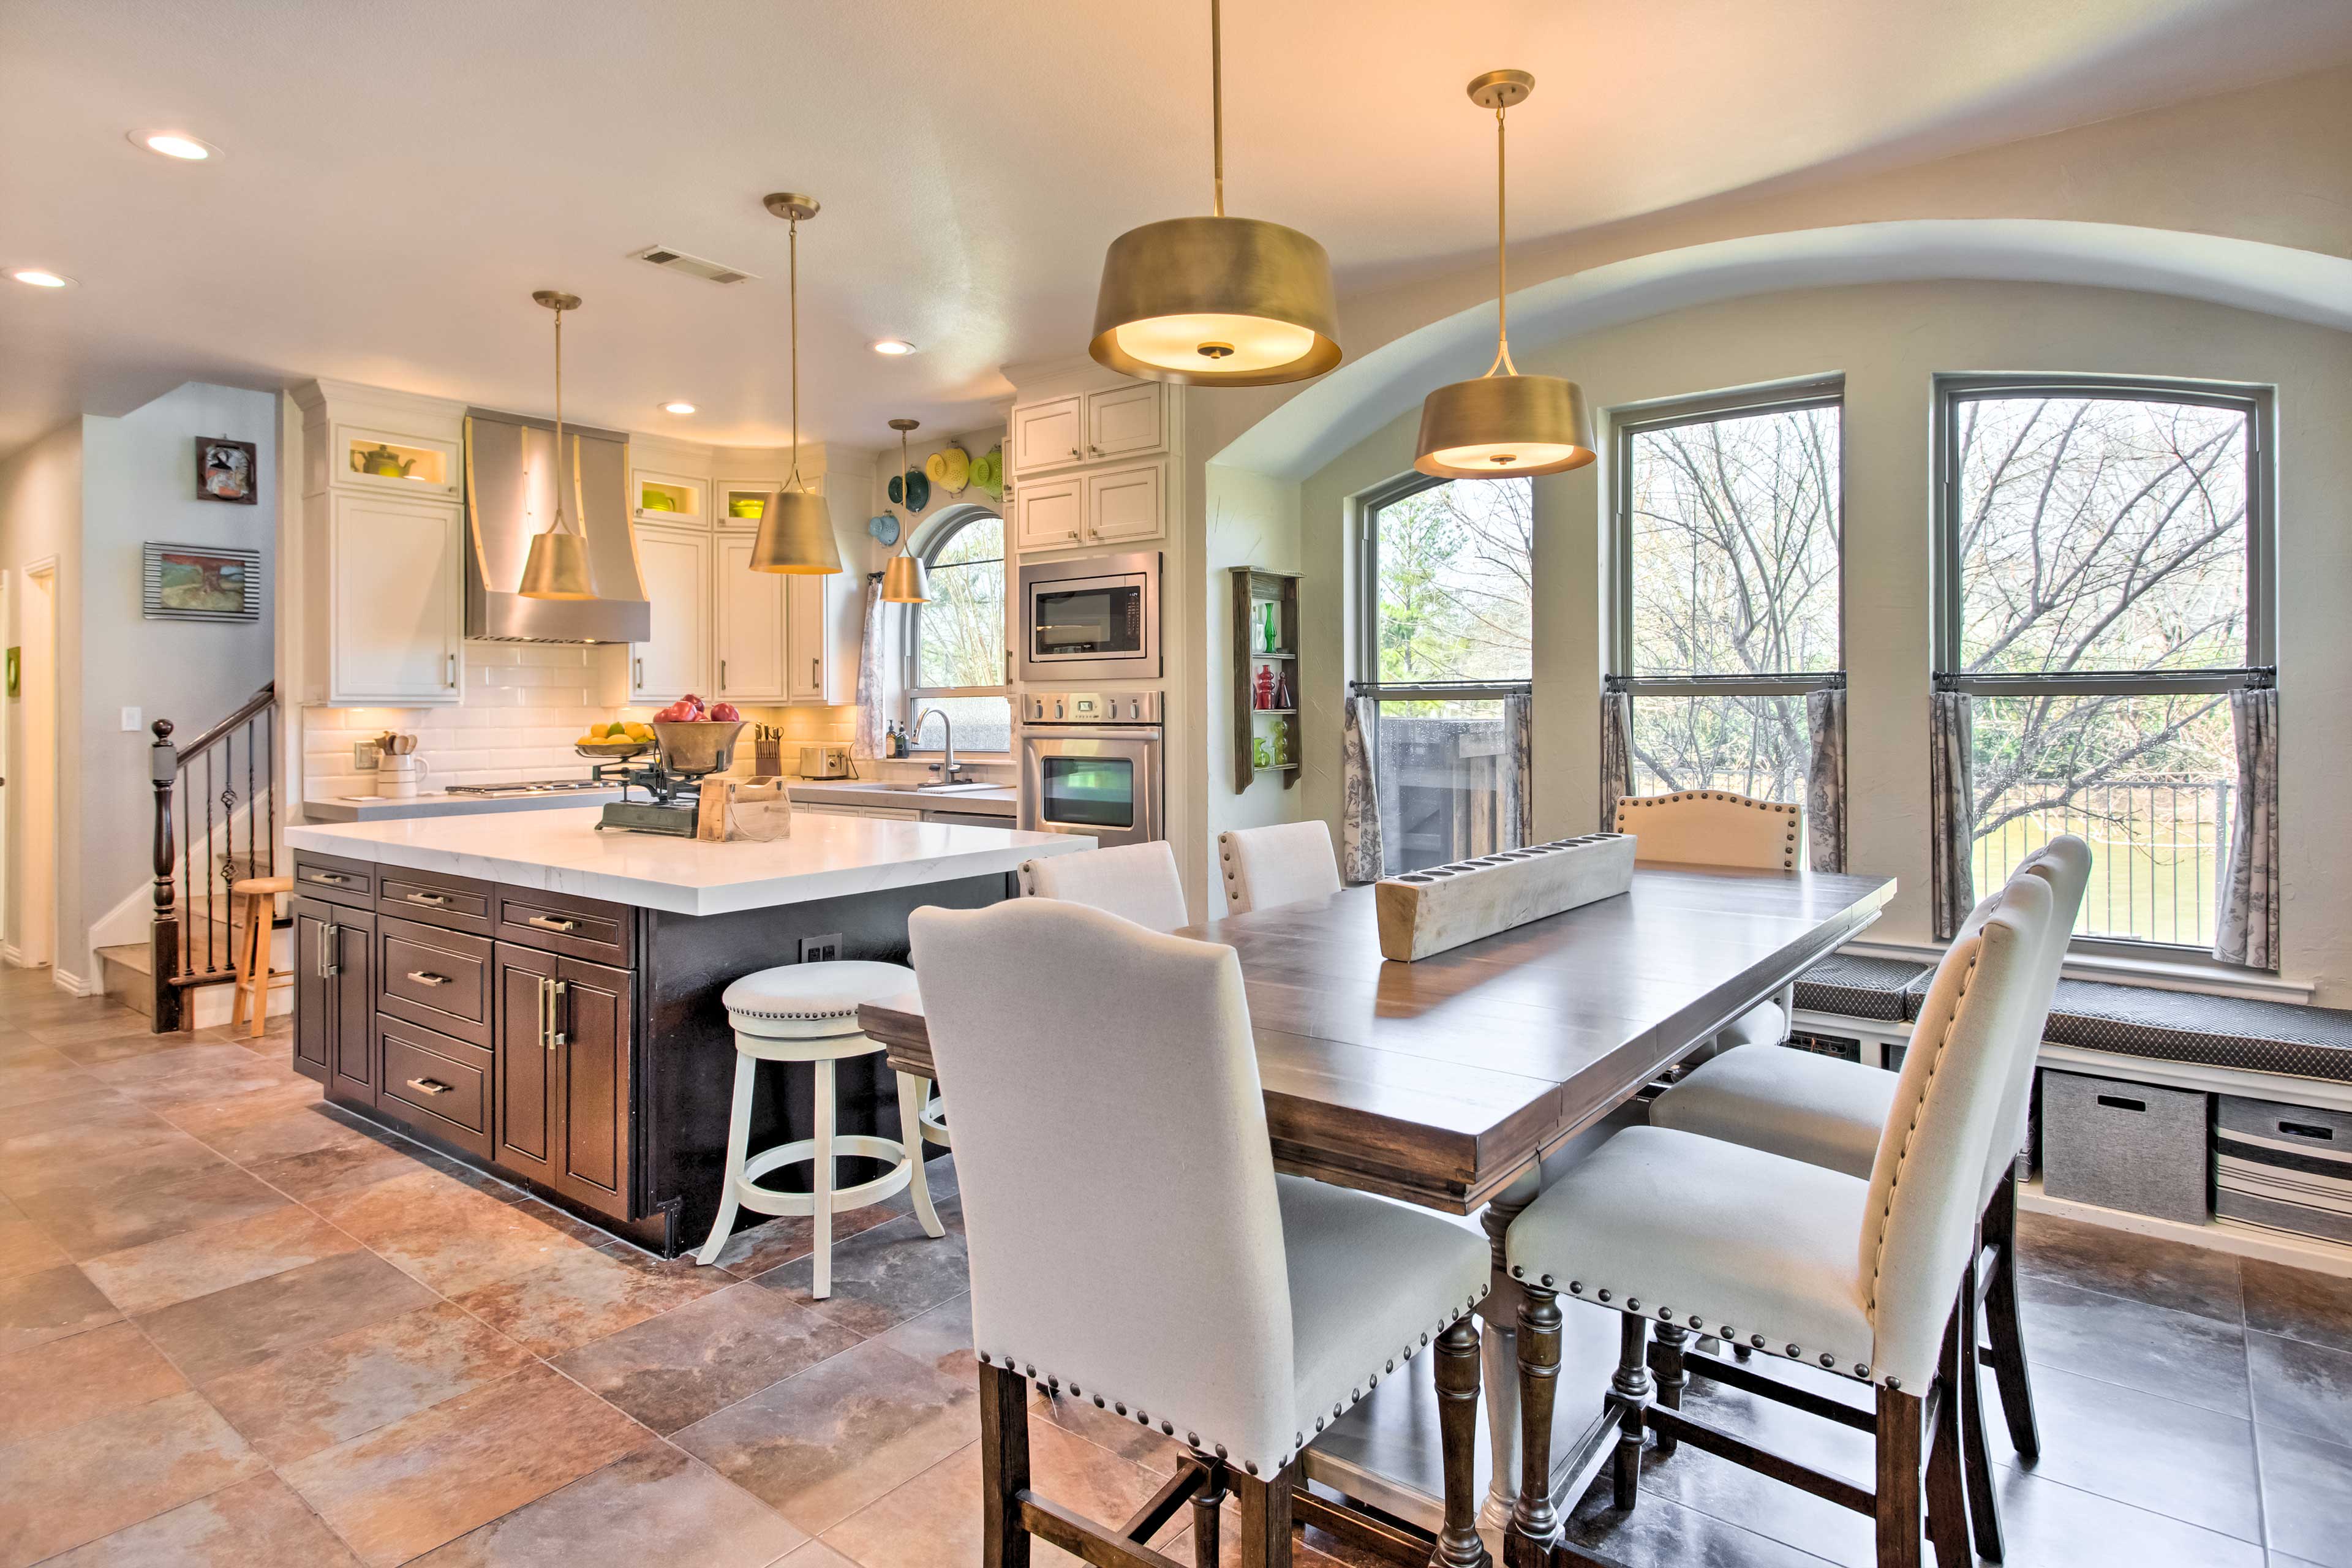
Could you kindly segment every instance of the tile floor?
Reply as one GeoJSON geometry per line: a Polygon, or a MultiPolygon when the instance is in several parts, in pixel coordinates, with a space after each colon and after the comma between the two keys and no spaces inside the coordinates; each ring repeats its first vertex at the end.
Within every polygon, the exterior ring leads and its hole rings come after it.
{"type": "MultiPolygon", "coordinates": [[[[321,1106],[314,1084],[289,1071],[283,1027],[248,1046],[217,1034],[152,1037],[134,1014],[57,994],[44,973],[0,972],[0,1564],[236,1564],[242,1568],[448,1565],[961,1568],[979,1561],[974,1381],[953,1174],[937,1164],[950,1237],[926,1243],[899,1201],[838,1218],[833,1298],[809,1299],[806,1221],[773,1221],[738,1237],[717,1270],[655,1260],[525,1195],[321,1106]]],[[[2000,1451],[2012,1564],[2352,1566],[2352,1283],[2061,1223],[2028,1219],[2026,1303],[2046,1452],[2030,1471],[2000,1451]]],[[[1868,1523],[1688,1449],[1649,1468],[1642,1507],[1620,1519],[1596,1492],[1573,1519],[1578,1541],[1630,1566],[1868,1563],[1868,1523]]],[[[1043,1489],[1099,1518],[1123,1517],[1168,1473],[1173,1445],[1098,1411],[1038,1401],[1034,1464],[1043,1489]]],[[[1869,1458],[1843,1434],[1729,1395],[1709,1401],[1724,1423],[1787,1432],[1818,1459],[1867,1479],[1869,1458]]],[[[1310,1535],[1299,1557],[1318,1568],[1349,1553],[1310,1535]]],[[[1189,1563],[1190,1542],[1175,1524],[1157,1544],[1189,1563]]]]}

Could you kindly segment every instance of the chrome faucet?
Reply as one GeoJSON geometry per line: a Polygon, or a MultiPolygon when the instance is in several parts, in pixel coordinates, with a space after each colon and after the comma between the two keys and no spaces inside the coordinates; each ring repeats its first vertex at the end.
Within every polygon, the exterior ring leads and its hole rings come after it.
{"type": "Polygon", "coordinates": [[[919,713],[914,722],[915,739],[919,742],[922,728],[929,718],[935,715],[940,719],[943,728],[943,751],[941,763],[931,764],[931,771],[940,773],[943,784],[956,784],[965,766],[957,761],[953,744],[951,718],[943,710],[933,706],[919,713]]]}

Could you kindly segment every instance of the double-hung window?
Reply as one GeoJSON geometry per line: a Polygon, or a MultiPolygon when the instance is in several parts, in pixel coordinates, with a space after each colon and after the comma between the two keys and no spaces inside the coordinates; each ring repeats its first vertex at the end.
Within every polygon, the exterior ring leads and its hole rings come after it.
{"type": "MultiPolygon", "coordinates": [[[[1006,584],[1003,518],[974,507],[935,530],[919,553],[927,565],[929,602],[910,607],[907,650],[907,724],[934,708],[950,721],[959,752],[1005,752],[1011,748],[1011,692],[1007,682],[1006,584]]],[[[933,722],[913,737],[913,750],[925,752],[941,750],[945,728],[933,722]]]]}
{"type": "Polygon", "coordinates": [[[1534,493],[1530,479],[1438,480],[1415,475],[1366,499],[1360,545],[1360,699],[1373,758],[1387,875],[1519,845],[1524,807],[1524,721],[1532,666],[1534,493]]]}
{"type": "Polygon", "coordinates": [[[2119,378],[1946,376],[1937,382],[1937,666],[1939,689],[1967,693],[1971,732],[1969,866],[1979,892],[1996,887],[2032,848],[2061,831],[2083,835],[2092,846],[2095,866],[2075,929],[2080,936],[2205,948],[2213,944],[2219,885],[2226,880],[2237,770],[2229,693],[2273,681],[2272,520],[2260,454],[2270,446],[2271,397],[2263,388],[2119,378]]]}
{"type": "Polygon", "coordinates": [[[1816,753],[1842,759],[1843,742],[1819,747],[1807,700],[1816,691],[1842,691],[1842,381],[1827,380],[1638,408],[1615,420],[1615,520],[1612,690],[1630,700],[1630,765],[1616,784],[1638,795],[1713,788],[1775,801],[1803,802],[1816,753]]]}

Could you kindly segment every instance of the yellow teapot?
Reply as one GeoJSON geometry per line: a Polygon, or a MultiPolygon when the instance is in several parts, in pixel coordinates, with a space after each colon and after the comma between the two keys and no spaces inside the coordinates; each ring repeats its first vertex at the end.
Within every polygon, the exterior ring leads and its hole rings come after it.
{"type": "Polygon", "coordinates": [[[356,471],[380,477],[408,478],[415,465],[415,459],[404,460],[395,455],[388,446],[382,445],[370,451],[353,451],[352,465],[356,471]]]}

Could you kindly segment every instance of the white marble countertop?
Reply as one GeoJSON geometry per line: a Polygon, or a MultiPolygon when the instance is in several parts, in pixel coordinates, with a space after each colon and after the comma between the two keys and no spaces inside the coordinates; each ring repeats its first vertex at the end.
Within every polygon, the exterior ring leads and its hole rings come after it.
{"type": "Polygon", "coordinates": [[[1024,860],[1089,849],[1095,842],[1087,837],[804,813],[793,815],[790,837],[771,842],[711,843],[627,831],[598,831],[596,808],[571,808],[511,814],[288,826],[285,839],[295,849],[589,897],[689,915],[710,915],[1013,871],[1024,860]]]}

